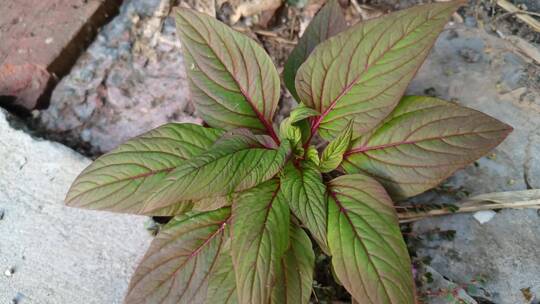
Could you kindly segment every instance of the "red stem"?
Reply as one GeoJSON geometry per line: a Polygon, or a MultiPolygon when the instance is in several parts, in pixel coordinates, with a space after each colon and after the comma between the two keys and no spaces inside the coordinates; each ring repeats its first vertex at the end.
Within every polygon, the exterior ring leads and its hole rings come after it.
{"type": "Polygon", "coordinates": [[[316,119],[311,121],[310,135],[309,136],[306,142],[303,147],[306,152],[309,146],[314,135],[318,130],[318,129],[324,118],[333,108],[335,104],[334,102],[324,113],[323,113],[319,116],[316,117],[316,119]]]}
{"type": "Polygon", "coordinates": [[[277,145],[278,146],[280,146],[280,141],[277,135],[274,130],[273,126],[269,124],[266,120],[263,120],[263,123],[265,127],[269,133],[269,134],[274,141],[277,145]]]}
{"type": "Polygon", "coordinates": [[[246,98],[249,104],[259,120],[263,125],[270,136],[277,145],[278,146],[280,146],[280,141],[277,135],[274,130],[272,124],[268,122],[264,116],[256,107],[252,101],[249,95],[240,87],[240,89],[242,93],[246,98]]]}
{"type": "Polygon", "coordinates": [[[400,141],[402,142],[398,142],[385,144],[373,146],[363,146],[349,150],[344,155],[344,157],[351,155],[351,154],[360,153],[371,150],[382,149],[391,147],[404,144],[411,144],[416,142],[414,141],[400,141]]]}

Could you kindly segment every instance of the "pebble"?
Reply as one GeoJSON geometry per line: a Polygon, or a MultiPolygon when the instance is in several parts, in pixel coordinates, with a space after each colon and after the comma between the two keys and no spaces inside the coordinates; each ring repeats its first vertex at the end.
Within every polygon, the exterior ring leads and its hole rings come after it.
{"type": "Polygon", "coordinates": [[[484,211],[479,211],[475,213],[473,215],[476,220],[481,224],[483,224],[489,222],[496,214],[496,212],[492,210],[482,210],[484,211]]]}
{"type": "Polygon", "coordinates": [[[12,277],[15,272],[15,268],[13,267],[9,267],[9,268],[5,270],[4,275],[7,277],[12,277]]]}
{"type": "Polygon", "coordinates": [[[472,48],[466,47],[458,51],[460,55],[466,62],[471,63],[473,63],[478,62],[481,57],[481,54],[476,50],[472,48]]]}

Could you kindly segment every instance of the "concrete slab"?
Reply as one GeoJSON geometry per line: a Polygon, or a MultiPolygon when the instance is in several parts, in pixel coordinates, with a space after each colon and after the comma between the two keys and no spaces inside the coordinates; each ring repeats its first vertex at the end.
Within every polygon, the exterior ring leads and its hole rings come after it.
{"type": "Polygon", "coordinates": [[[128,286],[129,279],[152,239],[144,227],[145,217],[81,210],[64,207],[63,200],[70,184],[76,176],[91,161],[59,144],[32,138],[22,131],[13,129],[6,119],[4,111],[0,109],[0,211],[3,215],[0,220],[0,303],[72,304],[77,303],[92,304],[121,303],[128,286]]]}

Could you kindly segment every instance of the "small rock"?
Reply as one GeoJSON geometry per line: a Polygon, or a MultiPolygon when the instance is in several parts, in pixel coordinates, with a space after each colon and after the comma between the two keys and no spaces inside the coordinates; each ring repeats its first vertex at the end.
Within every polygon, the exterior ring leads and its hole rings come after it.
{"type": "Polygon", "coordinates": [[[492,160],[496,160],[497,156],[496,153],[491,153],[485,157],[489,158],[488,159],[492,160]]]}
{"type": "Polygon", "coordinates": [[[484,211],[479,211],[475,213],[473,215],[476,220],[481,224],[483,224],[489,222],[496,214],[496,212],[492,210],[482,210],[484,211]]]}
{"type": "Polygon", "coordinates": [[[153,236],[156,236],[158,233],[160,229],[160,225],[154,220],[151,218],[150,218],[146,220],[144,224],[145,229],[153,236]]]}
{"type": "Polygon", "coordinates": [[[9,268],[5,270],[4,275],[7,277],[12,277],[15,272],[15,268],[13,267],[9,267],[9,268]]]}
{"type": "Polygon", "coordinates": [[[424,94],[428,96],[435,97],[437,96],[436,90],[432,87],[431,87],[429,88],[428,88],[424,90],[424,94]]]}
{"type": "Polygon", "coordinates": [[[459,51],[460,56],[467,62],[469,63],[473,63],[478,62],[479,58],[480,60],[481,55],[477,50],[467,47],[465,47],[459,51]]]}
{"type": "Polygon", "coordinates": [[[0,208],[0,220],[3,220],[4,218],[5,213],[4,209],[0,208]]]}

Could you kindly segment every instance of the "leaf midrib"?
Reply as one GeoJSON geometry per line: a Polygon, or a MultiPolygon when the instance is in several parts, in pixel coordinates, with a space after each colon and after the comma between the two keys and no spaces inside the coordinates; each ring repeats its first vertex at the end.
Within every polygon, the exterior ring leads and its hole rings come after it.
{"type": "MultiPolygon", "coordinates": [[[[326,230],[320,231],[320,225],[313,223],[317,223],[317,216],[315,216],[316,212],[314,212],[314,208],[316,208],[318,212],[322,210],[316,207],[320,204],[311,204],[310,196],[307,191],[307,187],[308,183],[306,183],[306,178],[305,174],[312,173],[317,174],[317,172],[307,172],[312,169],[302,167],[298,168],[299,174],[300,183],[301,183],[300,187],[302,188],[306,201],[304,212],[309,208],[309,212],[311,216],[308,216],[307,212],[304,213],[305,216],[310,218],[314,222],[309,224],[309,226],[313,225],[316,226],[317,234],[318,232],[317,238],[321,237],[321,241],[323,245],[328,246],[325,236],[326,230]]],[[[310,181],[315,183],[319,182],[323,183],[315,176],[316,181],[309,179],[310,181]]],[[[324,207],[323,210],[323,215],[324,213],[324,207]]],[[[298,203],[296,204],[300,207],[298,203]]]]}
{"type": "MultiPolygon", "coordinates": [[[[397,84],[410,75],[411,74],[405,74],[398,78],[392,83],[376,94],[368,97],[366,99],[355,101],[358,103],[368,102],[371,100],[375,99],[383,94],[391,87],[397,84]]],[[[371,78],[364,81],[365,82],[371,81],[375,78],[383,76],[391,73],[414,61],[418,57],[411,57],[410,59],[401,63],[393,69],[380,74],[376,75],[371,78]]],[[[367,112],[369,110],[365,110],[360,112],[350,112],[346,114],[338,115],[334,115],[330,120],[326,120],[325,123],[329,123],[352,114],[358,114],[367,112]]],[[[419,51],[420,54],[424,53],[424,52],[432,47],[432,44],[427,44],[424,48],[419,51]]],[[[332,110],[338,108],[337,104],[339,100],[344,96],[340,96],[332,107],[332,110]]],[[[388,106],[382,106],[371,110],[383,109],[388,106]]],[[[353,86],[361,84],[363,82],[355,82],[353,86]]],[[[322,124],[322,120],[331,112],[329,111],[325,115],[325,117],[321,120],[320,124],[322,124]]],[[[427,33],[429,34],[425,36],[428,36],[432,33],[427,33]]],[[[413,74],[417,73],[415,71],[413,74]]],[[[342,109],[345,107],[341,107],[342,109]]]]}
{"type": "MultiPolygon", "coordinates": [[[[222,237],[219,245],[216,251],[215,257],[212,262],[207,273],[205,275],[199,286],[195,291],[193,296],[196,296],[200,289],[204,284],[204,283],[207,279],[209,283],[209,278],[212,272],[212,271],[216,264],[219,259],[219,256],[222,250],[223,238],[224,237],[222,237]]],[[[220,223],[220,230],[224,231],[229,220],[231,216],[230,214],[229,216],[224,222],[220,223]]],[[[196,254],[194,253],[189,256],[190,260],[196,254]]],[[[205,243],[209,243],[210,239],[206,239],[205,243]]],[[[207,244],[203,244],[204,247],[207,244]]],[[[193,276],[194,272],[192,272],[193,276]]],[[[187,289],[183,292],[187,291],[187,289]]],[[[192,297],[191,299],[188,300],[192,300],[192,297]]],[[[191,276],[190,279],[191,281],[191,276]]],[[[183,298],[183,293],[182,296],[183,298]]]]}
{"type": "MultiPolygon", "coordinates": [[[[229,153],[213,158],[209,161],[204,163],[199,166],[190,166],[190,170],[180,177],[181,178],[199,171],[203,169],[207,166],[220,161],[226,158],[231,158],[227,163],[225,167],[228,166],[228,165],[232,158],[233,158],[239,153],[248,151],[253,150],[264,150],[261,152],[268,151],[269,149],[262,148],[258,147],[247,146],[237,150],[234,150],[234,152],[229,153]]],[[[274,151],[276,155],[278,154],[279,150],[275,150],[271,149],[270,150],[270,151],[274,151]]],[[[243,162],[239,162],[239,166],[237,167],[238,171],[243,162]]],[[[247,153],[244,157],[244,158],[248,156],[248,154],[247,153]]],[[[205,157],[205,154],[200,155],[205,157]]],[[[218,174],[217,176],[213,179],[218,178],[218,174]]]]}
{"type": "MultiPolygon", "coordinates": [[[[273,192],[268,204],[265,208],[264,220],[259,231],[257,239],[257,243],[256,254],[254,262],[250,265],[248,269],[253,269],[253,273],[252,276],[250,292],[249,297],[251,300],[252,295],[251,293],[254,289],[256,269],[257,269],[257,265],[260,254],[260,250],[262,243],[262,238],[263,234],[266,229],[267,224],[269,217],[270,212],[275,199],[276,199],[279,192],[280,187],[282,186],[278,183],[275,190],[271,191],[273,192]]],[[[239,267],[239,261],[237,261],[237,257],[233,259],[233,265],[234,263],[237,270],[239,267]]]]}
{"type": "MultiPolygon", "coordinates": [[[[235,75],[236,75],[235,71],[231,71],[229,67],[223,63],[226,62],[220,57],[211,45],[208,39],[189,22],[183,16],[179,14],[190,27],[200,35],[206,43],[208,47],[212,52],[215,56],[215,57],[219,59],[221,64],[227,71],[236,84],[239,89],[252,109],[254,113],[274,141],[276,141],[279,146],[280,142],[275,133],[272,126],[266,119],[262,113],[258,110],[250,95],[246,92],[235,75]]],[[[218,39],[220,39],[230,57],[233,58],[232,54],[227,44],[220,35],[217,35],[218,39]]],[[[203,24],[206,23],[196,14],[192,14],[203,24]]],[[[247,72],[246,60],[243,57],[243,64],[245,67],[247,72]]],[[[257,61],[257,65],[260,71],[260,67],[258,59],[254,59],[257,61]]],[[[263,91],[263,99],[266,97],[263,91]]],[[[233,37],[234,42],[236,45],[236,41],[233,37]]],[[[241,52],[242,56],[245,55],[241,52]]],[[[260,76],[262,78],[262,72],[260,76]]],[[[263,106],[265,103],[263,100],[263,106]]]]}
{"type": "MultiPolygon", "coordinates": [[[[176,258],[184,257],[185,260],[178,266],[176,270],[159,283],[154,289],[155,291],[159,288],[172,277],[173,279],[173,285],[176,278],[176,274],[192,259],[211,241],[225,229],[227,221],[231,218],[230,214],[227,218],[219,222],[197,227],[196,226],[196,230],[217,225],[219,226],[206,240],[187,256],[174,256],[168,259],[157,265],[153,268],[156,269],[166,263],[176,258]]],[[[170,288],[167,294],[162,300],[161,303],[166,299],[171,290],[170,288]]],[[[136,282],[134,286],[138,285],[144,277],[140,277],[142,278],[136,282]]],[[[165,243],[164,245],[174,242],[174,240],[165,243]]],[[[221,246],[219,246],[216,255],[219,253],[221,246]]],[[[216,259],[212,263],[212,267],[214,264],[216,259]]],[[[160,249],[161,249],[165,246],[161,246],[160,249]]],[[[188,289],[186,288],[184,292],[188,289]]],[[[212,268],[208,269],[211,270],[212,268]]]]}
{"type": "Polygon", "coordinates": [[[369,146],[369,143],[363,146],[356,148],[352,149],[344,154],[345,158],[349,156],[354,154],[363,153],[374,150],[382,150],[384,149],[402,145],[416,144],[422,142],[436,140],[441,140],[446,138],[450,138],[454,137],[472,135],[477,135],[486,133],[505,132],[509,132],[507,128],[503,129],[491,130],[476,132],[472,131],[441,136],[436,136],[417,140],[407,141],[407,140],[373,146],[369,146]]]}
{"type": "Polygon", "coordinates": [[[253,264],[253,277],[251,287],[251,291],[254,291],[255,277],[258,261],[260,254],[259,254],[262,243],[263,235],[264,231],[267,230],[267,223],[269,219],[270,212],[274,203],[275,200],[281,187],[281,183],[278,183],[276,188],[272,194],[272,196],[267,207],[266,208],[264,221],[262,226],[260,230],[257,247],[257,252],[255,260],[253,264]]]}
{"type": "MultiPolygon", "coordinates": [[[[130,176],[116,180],[107,183],[96,185],[96,186],[78,193],[69,200],[69,202],[71,202],[77,198],[92,191],[94,191],[100,188],[109,186],[114,184],[123,182],[128,181],[134,181],[141,178],[145,178],[149,176],[156,175],[160,173],[166,172],[170,172],[179,166],[174,166],[176,167],[168,167],[156,170],[151,170],[147,172],[139,174],[134,176],[130,176]]],[[[107,166],[105,166],[101,168],[106,168],[107,166]]],[[[118,165],[119,164],[114,164],[114,165],[118,165]]],[[[108,166],[112,166],[112,165],[108,165],[108,166]]],[[[135,164],[138,165],[140,164],[135,164]]]]}
{"type": "MultiPolygon", "coordinates": [[[[381,284],[384,288],[383,289],[388,300],[390,300],[390,296],[386,287],[382,280],[382,277],[371,256],[369,253],[369,251],[364,243],[363,238],[358,235],[358,233],[354,227],[355,227],[347,212],[348,212],[348,209],[344,207],[340,200],[338,199],[336,194],[330,188],[329,192],[339,209],[339,212],[344,215],[352,230],[362,246],[370,263],[375,270],[377,274],[377,279],[381,284]]],[[[369,294],[365,288],[365,286],[362,281],[362,285],[367,296],[369,294]]],[[[372,302],[370,298],[370,302],[372,302]]]]}
{"type": "MultiPolygon", "coordinates": [[[[390,227],[396,227],[400,224],[397,221],[397,217],[395,222],[389,222],[375,209],[367,204],[361,204],[375,214],[377,218],[390,227]]],[[[401,259],[397,251],[395,251],[393,247],[387,239],[382,236],[385,236],[381,233],[379,233],[382,240],[390,250],[394,259],[399,260],[401,259]]],[[[393,264],[384,259],[380,257],[379,258],[395,270],[400,276],[403,275],[402,269],[400,269],[393,264]]],[[[378,230],[368,221],[364,217],[357,215],[362,221],[374,231],[378,230]]],[[[347,198],[352,200],[356,200],[356,198],[350,195],[340,192],[339,195],[347,198]]],[[[337,184],[339,187],[351,189],[357,191],[355,188],[341,184],[337,184]]],[[[379,201],[366,191],[361,191],[366,195],[375,201],[379,201]]],[[[403,294],[406,298],[406,294],[402,292],[402,296],[403,294]]],[[[391,206],[389,207],[393,210],[391,206]]]]}
{"type": "MultiPolygon", "coordinates": [[[[429,21],[436,19],[435,17],[441,14],[447,10],[442,10],[438,15],[429,16],[420,24],[416,26],[413,30],[408,31],[403,34],[391,45],[382,52],[371,64],[367,64],[367,60],[365,69],[347,85],[339,95],[332,101],[327,109],[316,119],[312,125],[311,130],[312,134],[317,130],[322,121],[335,106],[340,99],[346,94],[350,91],[350,90],[356,83],[366,72],[370,68],[384,56],[386,55],[388,51],[401,41],[404,37],[409,35],[416,29],[424,25],[429,21]]],[[[321,92],[321,99],[320,104],[322,105],[323,94],[321,92]]],[[[337,55],[332,62],[333,64],[336,58],[340,58],[337,55]]],[[[386,28],[381,37],[388,30],[386,28]]],[[[370,55],[373,50],[373,48],[370,52],[370,55]]],[[[361,43],[359,41],[358,45],[361,43]]],[[[324,85],[323,88],[324,91],[324,85]]]]}

